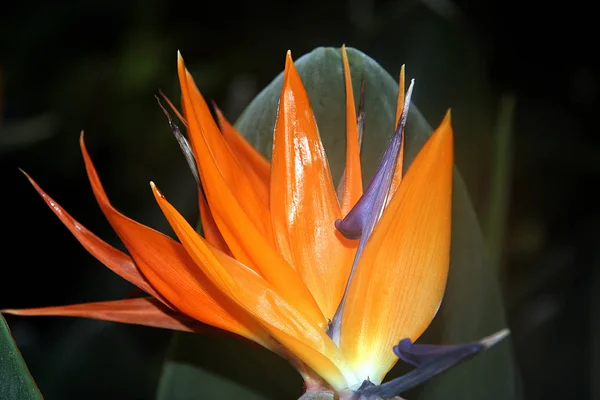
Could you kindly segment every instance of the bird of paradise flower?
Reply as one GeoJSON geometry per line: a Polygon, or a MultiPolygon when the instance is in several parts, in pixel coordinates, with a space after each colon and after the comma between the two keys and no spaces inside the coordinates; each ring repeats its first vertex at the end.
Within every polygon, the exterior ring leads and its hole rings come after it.
{"type": "Polygon", "coordinates": [[[198,182],[199,208],[204,237],[197,233],[151,182],[152,192],[181,243],[123,215],[113,207],[105,193],[81,135],[80,144],[92,189],[101,209],[127,249],[130,256],[105,243],[75,220],[28,176],[35,189],[80,242],[99,261],[150,296],[67,306],[2,311],[19,315],[57,315],[86,317],[186,331],[199,331],[199,322],[228,331],[261,345],[287,359],[303,376],[308,393],[325,388],[347,398],[388,398],[400,394],[500,341],[509,331],[504,330],[476,342],[458,345],[434,346],[413,344],[433,320],[443,297],[449,266],[453,153],[453,136],[450,111],[417,155],[406,174],[402,174],[404,131],[414,81],[405,93],[404,67],[400,75],[395,130],[378,168],[368,185],[363,189],[360,155],[364,112],[362,92],[357,115],[346,49],[341,47],[346,93],[346,162],[341,184],[336,190],[307,93],[288,51],[274,132],[273,150],[270,164],[216,109],[217,123],[179,55],[178,65],[183,115],[168,102],[187,129],[187,139],[163,108],[198,182]],[[408,374],[382,384],[383,378],[399,359],[417,367],[408,374]]]}

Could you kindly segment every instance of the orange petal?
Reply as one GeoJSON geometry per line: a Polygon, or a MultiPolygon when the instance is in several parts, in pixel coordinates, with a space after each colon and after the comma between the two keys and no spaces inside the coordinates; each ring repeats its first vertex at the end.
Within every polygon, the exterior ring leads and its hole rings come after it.
{"type": "Polygon", "coordinates": [[[346,93],[346,161],[345,170],[343,175],[344,183],[344,191],[341,206],[342,215],[345,216],[352,208],[356,203],[362,194],[363,190],[358,131],[356,112],[352,84],[350,69],[345,46],[342,46],[342,54],[346,93]]]}
{"type": "Polygon", "coordinates": [[[210,209],[220,232],[226,240],[228,246],[235,257],[241,261],[248,260],[251,267],[268,281],[295,307],[303,312],[312,320],[325,327],[326,321],[314,298],[304,283],[292,268],[271,246],[251,222],[241,208],[232,194],[227,187],[222,187],[220,201],[215,201],[210,209]]]}
{"type": "Polygon", "coordinates": [[[270,207],[278,248],[283,255],[296,269],[314,296],[326,317],[331,318],[334,314],[342,296],[355,251],[350,242],[335,229],[334,222],[342,216],[332,180],[327,160],[307,94],[288,51],[286,63],[283,86],[276,120],[271,173],[271,196],[270,207]]]}
{"type": "Polygon", "coordinates": [[[207,200],[212,209],[215,196],[211,195],[211,191],[219,191],[221,186],[226,185],[233,193],[242,208],[252,222],[268,240],[272,242],[272,230],[270,222],[266,196],[261,197],[255,186],[226,142],[211,114],[207,104],[195,84],[194,80],[186,69],[182,58],[179,54],[178,65],[178,71],[183,100],[185,117],[187,122],[190,142],[195,154],[204,189],[207,193],[207,200]],[[220,185],[211,185],[207,183],[207,175],[212,175],[220,181],[220,185]]]}
{"type": "Polygon", "coordinates": [[[80,142],[89,179],[95,196],[104,214],[132,256],[136,264],[154,288],[181,312],[197,320],[216,327],[233,332],[264,345],[263,332],[245,313],[225,298],[206,278],[180,244],[163,234],[136,222],[125,216],[112,207],[86,150],[82,135],[80,142]]]}
{"type": "Polygon", "coordinates": [[[395,122],[394,129],[398,126],[401,116],[404,110],[405,92],[405,65],[402,64],[399,77],[399,86],[397,100],[397,104],[395,118],[395,122]]]}
{"type": "Polygon", "coordinates": [[[203,232],[207,241],[220,250],[231,256],[231,253],[215,222],[203,192],[200,188],[198,191],[198,196],[200,215],[203,232]]]}
{"type": "MultiPolygon", "coordinates": [[[[403,133],[401,147],[399,152],[394,174],[390,188],[387,203],[389,203],[399,187],[402,179],[403,167],[404,142],[404,135],[403,133]]],[[[397,127],[404,109],[405,93],[405,66],[402,65],[399,78],[399,88],[397,100],[397,104],[395,120],[395,128],[397,127]]]]}
{"type": "Polygon", "coordinates": [[[235,127],[233,127],[225,117],[220,109],[215,105],[214,107],[221,131],[225,140],[237,159],[248,174],[248,178],[252,181],[256,190],[265,203],[268,204],[269,200],[270,165],[267,159],[253,147],[235,127]]]}
{"type": "MultiPolygon", "coordinates": [[[[180,58],[180,76],[183,93],[189,93],[184,96],[184,109],[191,131],[196,133],[193,143],[201,143],[196,145],[197,158],[200,163],[200,175],[211,212],[218,228],[235,258],[262,275],[291,304],[319,325],[325,326],[327,322],[310,291],[293,269],[281,256],[273,246],[271,233],[267,234],[257,224],[271,227],[269,212],[264,216],[262,211],[253,206],[248,209],[249,204],[245,196],[244,191],[240,191],[243,179],[235,180],[233,187],[228,184],[213,153],[208,147],[208,135],[203,134],[202,127],[195,113],[190,112],[199,94],[196,89],[189,91],[194,85],[180,58]]],[[[233,161],[231,165],[238,165],[237,161],[233,161]]],[[[244,175],[239,171],[238,176],[244,175]]]]}
{"type": "Polygon", "coordinates": [[[129,256],[105,242],[91,232],[77,221],[39,187],[35,181],[26,173],[22,171],[32,185],[46,203],[55,214],[89,253],[114,272],[126,280],[154,297],[162,298],[149,284],[146,279],[140,272],[133,261],[129,256]]]}
{"type": "Polygon", "coordinates": [[[197,264],[211,281],[217,287],[229,298],[256,318],[274,338],[295,356],[305,363],[337,389],[346,388],[349,382],[355,384],[355,379],[346,364],[339,350],[327,335],[323,329],[308,319],[284,299],[273,286],[249,268],[208,244],[166,200],[154,185],[152,185],[157,202],[184,246],[197,264]]]}
{"type": "Polygon", "coordinates": [[[360,379],[368,378],[377,385],[397,360],[392,348],[400,340],[406,338],[416,340],[428,326],[438,310],[445,288],[449,262],[452,177],[453,161],[452,129],[449,112],[443,122],[423,147],[411,165],[397,193],[393,198],[376,227],[360,259],[348,293],[342,321],[341,348],[360,379]]]}
{"type": "Polygon", "coordinates": [[[181,331],[200,331],[204,328],[196,321],[184,315],[171,310],[155,299],[148,297],[144,298],[138,298],[80,304],[61,306],[24,309],[9,309],[0,311],[2,313],[24,316],[62,316],[81,317],[115,322],[142,325],[181,331]]]}

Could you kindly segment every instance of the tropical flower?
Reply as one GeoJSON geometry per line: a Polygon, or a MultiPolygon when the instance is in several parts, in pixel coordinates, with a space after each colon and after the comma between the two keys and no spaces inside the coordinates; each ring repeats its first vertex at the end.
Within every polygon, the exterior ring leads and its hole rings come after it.
{"type": "Polygon", "coordinates": [[[394,396],[494,344],[505,332],[468,345],[426,346],[413,344],[433,320],[444,294],[449,265],[453,155],[453,136],[449,112],[402,176],[404,130],[413,84],[405,95],[403,68],[401,72],[395,130],[378,169],[363,193],[360,157],[363,111],[361,103],[357,117],[346,50],[342,48],[346,95],[346,162],[342,181],[336,190],[307,93],[288,51],[274,134],[272,158],[269,163],[216,109],[217,123],[179,55],[178,72],[182,95],[183,116],[169,103],[187,129],[187,140],[169,116],[169,124],[179,140],[199,184],[198,196],[203,233],[202,237],[167,200],[154,183],[150,184],[157,202],[181,243],[121,214],[108,199],[81,136],[80,144],[92,189],[100,207],[130,254],[126,255],[88,231],[29,178],[38,193],[87,250],[101,262],[146,293],[147,297],[74,305],[3,312],[24,315],[60,315],[79,316],[187,331],[200,331],[203,323],[231,332],[259,344],[289,360],[304,377],[308,388],[324,387],[355,396],[394,396]],[[418,368],[404,377],[379,385],[399,357],[418,368]]]}

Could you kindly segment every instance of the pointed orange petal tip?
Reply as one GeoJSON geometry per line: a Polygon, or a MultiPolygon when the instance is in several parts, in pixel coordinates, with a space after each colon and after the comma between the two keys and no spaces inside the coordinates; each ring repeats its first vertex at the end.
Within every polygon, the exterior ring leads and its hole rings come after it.
{"type": "Polygon", "coordinates": [[[292,57],[291,50],[287,50],[286,55],[286,59],[284,71],[284,76],[287,75],[288,70],[292,68],[294,68],[294,62],[292,57]]]}
{"type": "Polygon", "coordinates": [[[223,132],[224,128],[224,125],[228,123],[229,122],[225,116],[222,110],[218,107],[217,103],[213,100],[211,100],[211,104],[215,114],[217,118],[217,121],[219,129],[223,132]]]}
{"type": "MultiPolygon", "coordinates": [[[[185,63],[183,58],[179,50],[178,49],[177,56],[177,61],[178,73],[180,77],[180,80],[183,75],[184,72],[187,73],[187,68],[185,67],[185,63]]],[[[182,89],[183,90],[184,90],[183,86],[182,89]]]]}
{"type": "Polygon", "coordinates": [[[160,191],[156,186],[154,182],[153,181],[149,181],[151,182],[149,183],[152,190],[155,194],[156,195],[160,197],[160,198],[164,198],[163,194],[160,191]]]}
{"type": "MultiPolygon", "coordinates": [[[[398,92],[396,113],[396,117],[395,128],[397,128],[399,122],[405,107],[405,95],[406,97],[405,88],[405,64],[403,64],[400,70],[398,82],[399,82],[398,88],[398,92]]],[[[402,165],[402,159],[399,160],[400,168],[402,165]]],[[[402,167],[399,171],[401,172],[402,167]]]]}
{"type": "Polygon", "coordinates": [[[224,113],[222,111],[218,106],[215,100],[210,100],[210,102],[215,113],[217,117],[219,123],[224,119],[225,119],[224,113]]]}
{"type": "Polygon", "coordinates": [[[342,56],[345,61],[347,61],[347,54],[346,45],[344,44],[342,44],[341,49],[342,56]]]}
{"type": "MultiPolygon", "coordinates": [[[[80,148],[83,154],[85,160],[89,159],[89,156],[85,142],[84,133],[83,129],[80,134],[79,142],[80,144],[80,148]]],[[[87,160],[86,162],[86,169],[87,167],[87,160]]]]}
{"type": "Polygon", "coordinates": [[[33,180],[28,173],[23,170],[24,169],[19,168],[18,169],[29,181],[35,187],[37,186],[33,180]]]}
{"type": "Polygon", "coordinates": [[[435,133],[439,132],[440,135],[444,135],[448,134],[451,135],[453,134],[451,120],[451,111],[452,110],[448,109],[442,121],[439,126],[434,132],[435,133]]]}

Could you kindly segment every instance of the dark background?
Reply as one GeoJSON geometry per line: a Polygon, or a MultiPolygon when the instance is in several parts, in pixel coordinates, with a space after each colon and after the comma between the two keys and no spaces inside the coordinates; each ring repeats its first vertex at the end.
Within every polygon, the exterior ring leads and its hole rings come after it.
{"type": "MultiPolygon", "coordinates": [[[[526,399],[598,398],[600,322],[597,315],[600,302],[599,201],[600,148],[595,118],[599,109],[595,14],[576,1],[557,5],[494,0],[479,2],[434,0],[380,1],[358,0],[324,2],[312,0],[291,3],[269,0],[246,2],[86,1],[6,3],[0,7],[0,156],[2,230],[0,308],[20,308],[122,298],[133,289],[89,256],[42,202],[17,169],[23,168],[79,221],[111,243],[120,246],[93,199],[77,144],[80,130],[85,128],[87,145],[114,205],[131,217],[163,231],[170,232],[149,191],[148,181],[154,180],[188,219],[196,216],[193,180],[153,96],[161,89],[177,100],[176,51],[180,49],[203,94],[219,104],[231,121],[236,119],[246,103],[283,68],[285,51],[291,49],[295,59],[317,46],[352,46],[369,54],[394,75],[405,62],[408,76],[418,79],[413,99],[434,126],[452,106],[456,135],[456,160],[471,193],[497,264],[526,399]],[[510,136],[498,136],[502,126],[511,125],[510,136]]],[[[169,335],[167,331],[68,318],[8,318],[8,322],[31,371],[47,399],[103,398],[152,399],[169,335]]]]}

